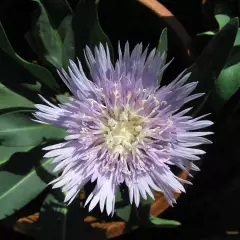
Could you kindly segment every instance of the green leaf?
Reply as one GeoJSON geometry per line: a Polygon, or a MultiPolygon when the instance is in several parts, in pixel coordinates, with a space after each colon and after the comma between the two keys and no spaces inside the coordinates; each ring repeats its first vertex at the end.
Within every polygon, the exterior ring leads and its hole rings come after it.
{"type": "Polygon", "coordinates": [[[0,162],[0,166],[7,162],[11,157],[14,154],[20,152],[27,152],[33,148],[33,146],[19,147],[10,147],[0,146],[0,157],[1,155],[0,162]]]}
{"type": "Polygon", "coordinates": [[[115,212],[116,215],[126,222],[128,222],[131,220],[132,214],[132,203],[131,205],[129,201],[128,190],[124,187],[120,187],[120,191],[119,189],[116,194],[115,212]]]}
{"type": "Polygon", "coordinates": [[[218,33],[216,35],[206,47],[203,52],[197,60],[195,64],[191,66],[188,70],[188,72],[192,72],[188,82],[196,81],[200,81],[195,91],[199,93],[200,92],[207,93],[204,99],[200,99],[195,101],[196,105],[200,105],[200,101],[204,101],[208,98],[210,93],[213,89],[217,80],[218,76],[223,68],[229,56],[234,43],[235,38],[237,33],[238,25],[238,18],[234,18],[226,25],[225,25],[223,29],[218,33]]]}
{"type": "Polygon", "coordinates": [[[72,16],[69,15],[65,17],[61,23],[59,28],[58,30],[61,37],[62,35],[62,64],[63,68],[67,68],[67,67],[69,64],[69,59],[73,60],[75,56],[75,50],[74,35],[72,27],[72,16]]]}
{"type": "Polygon", "coordinates": [[[17,112],[12,112],[4,114],[0,116],[0,140],[2,145],[7,146],[35,146],[47,140],[60,140],[64,138],[66,134],[66,131],[49,125],[40,124],[35,122],[31,120],[32,116],[30,111],[15,111],[17,112]]]}
{"type": "Polygon", "coordinates": [[[239,47],[235,47],[232,52],[224,68],[221,72],[217,80],[215,88],[211,96],[211,102],[215,111],[218,112],[223,106],[237,91],[240,87],[240,49],[239,47]]]}
{"type": "Polygon", "coordinates": [[[54,25],[57,29],[61,23],[66,16],[73,13],[72,9],[69,3],[68,4],[68,0],[32,0],[35,1],[40,2],[44,7],[46,10],[51,21],[54,25]]]}
{"type": "Polygon", "coordinates": [[[74,38],[72,28],[72,17],[71,12],[68,7],[68,9],[62,13],[61,8],[54,8],[55,12],[51,14],[51,12],[49,9],[49,2],[51,7],[55,4],[50,4],[50,1],[37,0],[33,0],[40,6],[35,13],[36,17],[34,25],[34,28],[32,32],[32,36],[34,40],[34,44],[31,44],[35,47],[36,52],[41,56],[43,60],[57,68],[67,67],[69,59],[73,59],[75,55],[74,44],[74,38]],[[58,16],[59,12],[60,10],[61,20],[58,16]]]}
{"type": "Polygon", "coordinates": [[[150,215],[149,221],[151,226],[154,227],[176,227],[180,225],[181,225],[181,223],[177,221],[173,220],[169,220],[156,217],[152,215],[150,215]]]}
{"type": "Polygon", "coordinates": [[[231,7],[227,1],[220,1],[222,2],[215,3],[214,6],[214,12],[215,18],[218,24],[218,29],[211,31],[207,31],[202,33],[196,34],[199,36],[204,35],[213,36],[220,30],[235,16],[231,10],[231,7]]]}
{"type": "Polygon", "coordinates": [[[10,90],[6,87],[0,83],[0,109],[4,109],[11,108],[20,107],[33,108],[34,105],[33,104],[31,101],[16,93],[10,90]]]}
{"type": "Polygon", "coordinates": [[[167,57],[168,45],[167,30],[167,28],[164,28],[161,33],[157,49],[158,52],[162,54],[164,51],[166,54],[167,57]]]}
{"type": "Polygon", "coordinates": [[[130,204],[123,207],[114,209],[116,210],[115,211],[116,215],[126,222],[129,222],[131,215],[132,206],[130,204]]]}
{"type": "Polygon", "coordinates": [[[215,15],[215,17],[219,25],[219,29],[221,30],[230,20],[231,19],[228,15],[222,14],[219,14],[215,15]]]}
{"type": "Polygon", "coordinates": [[[240,28],[238,28],[238,30],[236,38],[234,44],[234,46],[240,46],[240,28]]]}
{"type": "Polygon", "coordinates": [[[39,81],[24,68],[20,65],[12,58],[5,52],[0,49],[0,67],[1,65],[0,74],[0,81],[5,87],[21,96],[23,96],[33,102],[37,102],[39,101],[39,97],[37,93],[40,93],[40,91],[44,91],[49,92],[49,90],[39,83],[39,81]]]}
{"type": "MultiPolygon", "coordinates": [[[[137,207],[134,205],[130,206],[132,207],[131,210],[129,218],[125,219],[120,216],[123,220],[127,222],[129,226],[133,226],[152,227],[175,227],[181,225],[179,222],[173,220],[169,220],[156,217],[151,214],[150,211],[152,201],[148,200],[145,200],[147,201],[143,204],[141,200],[140,205],[141,206],[137,207]]],[[[123,217],[124,217],[127,215],[125,214],[123,217]]]]}
{"type": "Polygon", "coordinates": [[[224,27],[235,15],[232,11],[231,9],[232,9],[228,2],[226,1],[221,1],[219,2],[214,4],[214,12],[215,18],[218,24],[218,29],[216,29],[212,31],[208,31],[201,33],[197,34],[198,36],[205,35],[212,36],[216,35],[216,33],[224,27]]]}
{"type": "MultiPolygon", "coordinates": [[[[48,182],[41,178],[40,177],[39,171],[43,171],[50,172],[54,169],[51,163],[52,159],[44,159],[40,165],[34,167],[24,174],[17,173],[8,171],[8,164],[4,166],[4,169],[0,173],[0,180],[1,184],[0,193],[0,219],[5,218],[21,208],[31,201],[33,199],[42,191],[47,187],[48,182]]],[[[20,168],[19,164],[17,168],[20,168]]],[[[16,169],[16,163],[15,166],[16,169]]]]}
{"type": "Polygon", "coordinates": [[[197,36],[204,36],[202,35],[210,36],[214,36],[216,33],[216,31],[205,31],[207,32],[198,33],[197,36]]]}
{"type": "MultiPolygon", "coordinates": [[[[166,62],[168,49],[168,43],[167,32],[167,28],[164,28],[161,33],[157,49],[157,51],[160,55],[161,54],[165,53],[165,57],[163,61],[165,65],[166,62]]],[[[159,77],[159,84],[160,84],[162,77],[162,73],[159,77]]]]}
{"type": "Polygon", "coordinates": [[[215,4],[214,5],[214,13],[216,20],[217,21],[219,26],[219,30],[220,30],[229,22],[231,18],[235,16],[235,15],[232,11],[231,5],[230,5],[228,1],[220,1],[215,4]]]}
{"type": "Polygon", "coordinates": [[[27,70],[28,75],[29,74],[34,78],[45,85],[54,90],[58,89],[58,86],[55,80],[52,75],[48,70],[43,67],[39,66],[39,65],[28,62],[20,57],[20,56],[16,54],[8,40],[5,32],[0,22],[0,49],[10,56],[16,63],[26,70],[27,70]]]}
{"type": "Polygon", "coordinates": [[[65,103],[69,103],[69,99],[67,98],[71,97],[66,95],[61,94],[60,95],[56,95],[56,99],[62,104],[65,103]]]}
{"type": "Polygon", "coordinates": [[[237,64],[230,67],[224,69],[219,76],[217,81],[216,88],[218,92],[218,93],[224,101],[226,101],[237,91],[240,86],[240,64],[237,64]]]}
{"type": "Polygon", "coordinates": [[[107,43],[110,50],[111,56],[113,59],[113,49],[110,41],[106,34],[103,31],[100,25],[98,15],[98,6],[97,2],[94,1],[96,0],[89,0],[85,1],[80,1],[79,2],[76,9],[73,20],[73,29],[75,34],[76,50],[76,56],[80,58],[81,62],[85,63],[83,50],[86,46],[87,45],[92,49],[101,42],[105,47],[106,42],[107,43]]]}
{"type": "Polygon", "coordinates": [[[141,225],[145,226],[145,225],[149,223],[146,223],[146,219],[148,219],[150,212],[150,207],[154,200],[149,197],[145,200],[146,199],[141,199],[140,204],[138,208],[136,208],[134,204],[130,204],[129,199],[128,190],[124,187],[122,187],[116,194],[115,213],[117,216],[123,220],[128,223],[128,227],[132,226],[141,225]]]}

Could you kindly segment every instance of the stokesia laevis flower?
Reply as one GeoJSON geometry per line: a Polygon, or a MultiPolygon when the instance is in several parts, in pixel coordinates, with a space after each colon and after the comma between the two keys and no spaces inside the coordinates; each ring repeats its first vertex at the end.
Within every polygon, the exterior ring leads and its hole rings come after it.
{"type": "Polygon", "coordinates": [[[190,95],[197,85],[197,82],[186,83],[190,75],[182,73],[170,84],[159,88],[159,79],[168,64],[164,65],[164,54],[158,54],[154,48],[147,57],[147,49],[142,53],[142,44],[138,44],[130,55],[128,43],[126,43],[123,55],[119,46],[119,57],[115,65],[111,63],[109,50],[106,45],[106,51],[100,43],[99,48],[95,47],[94,56],[88,46],[85,51],[86,61],[90,69],[92,82],[87,78],[79,61],[76,65],[71,59],[68,73],[62,69],[59,74],[73,95],[68,102],[56,106],[42,97],[46,105],[37,104],[36,108],[40,111],[35,112],[36,121],[46,124],[50,124],[67,130],[66,142],[43,148],[49,151],[44,157],[54,157],[53,162],[57,164],[55,171],[61,170],[61,175],[52,182],[55,189],[61,187],[66,194],[65,202],[70,203],[87,182],[96,182],[95,188],[86,201],[90,211],[99,203],[102,212],[105,207],[108,214],[114,213],[115,195],[120,184],[124,184],[128,187],[130,202],[139,205],[140,197],[146,199],[148,195],[153,198],[153,190],[162,192],[171,206],[175,201],[173,192],[185,192],[182,183],[190,183],[179,178],[171,171],[170,166],[174,165],[184,170],[190,169],[198,171],[198,167],[191,161],[199,160],[199,155],[206,153],[194,147],[211,142],[203,137],[211,133],[200,129],[210,126],[213,122],[201,119],[205,116],[195,118],[186,115],[191,108],[181,110],[184,104],[203,95],[202,93],[190,95]]]}

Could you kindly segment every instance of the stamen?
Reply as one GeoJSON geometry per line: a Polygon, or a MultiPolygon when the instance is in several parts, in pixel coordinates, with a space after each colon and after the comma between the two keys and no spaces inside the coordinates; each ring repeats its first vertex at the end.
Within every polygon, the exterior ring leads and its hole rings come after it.
{"type": "Polygon", "coordinates": [[[107,125],[106,127],[103,122],[101,129],[104,133],[106,144],[109,149],[113,153],[117,153],[121,155],[121,156],[125,156],[129,155],[132,150],[136,148],[137,142],[139,141],[139,137],[141,133],[143,128],[140,123],[143,123],[142,118],[143,117],[139,116],[134,112],[129,111],[125,108],[123,108],[118,118],[114,117],[108,118],[107,125]]]}

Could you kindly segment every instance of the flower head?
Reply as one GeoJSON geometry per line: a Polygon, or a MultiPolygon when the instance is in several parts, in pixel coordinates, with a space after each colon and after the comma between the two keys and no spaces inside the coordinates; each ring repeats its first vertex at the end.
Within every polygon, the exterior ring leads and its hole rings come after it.
{"type": "Polygon", "coordinates": [[[203,95],[201,94],[191,94],[197,85],[197,82],[186,83],[190,75],[182,73],[170,84],[159,88],[159,79],[167,65],[163,64],[165,56],[157,54],[155,48],[147,57],[147,48],[143,53],[141,44],[137,45],[130,55],[127,42],[123,55],[119,46],[119,58],[114,67],[111,62],[108,46],[106,49],[100,44],[99,48],[95,47],[94,56],[87,46],[85,53],[87,63],[90,69],[92,82],[87,78],[79,61],[77,66],[72,60],[67,72],[62,69],[59,74],[74,96],[69,98],[69,102],[55,106],[42,97],[47,105],[35,105],[38,110],[35,115],[39,122],[52,125],[66,129],[68,134],[65,142],[44,148],[49,151],[44,157],[53,157],[56,164],[55,172],[61,170],[61,175],[53,181],[55,189],[61,187],[66,194],[65,201],[69,203],[73,200],[81,188],[89,181],[96,183],[95,188],[88,197],[86,203],[91,211],[99,202],[101,211],[106,207],[107,214],[114,213],[115,194],[120,184],[124,184],[128,187],[130,203],[134,202],[138,207],[140,200],[140,196],[145,199],[149,196],[153,198],[153,190],[162,192],[171,205],[175,202],[173,192],[183,192],[184,188],[181,182],[190,183],[179,178],[171,171],[170,166],[174,165],[184,170],[189,169],[198,170],[197,166],[192,162],[199,159],[199,155],[206,153],[194,147],[211,142],[203,137],[211,133],[198,130],[210,126],[213,122],[206,120],[200,120],[205,116],[194,118],[186,115],[190,108],[182,110],[184,104],[203,95]]]}

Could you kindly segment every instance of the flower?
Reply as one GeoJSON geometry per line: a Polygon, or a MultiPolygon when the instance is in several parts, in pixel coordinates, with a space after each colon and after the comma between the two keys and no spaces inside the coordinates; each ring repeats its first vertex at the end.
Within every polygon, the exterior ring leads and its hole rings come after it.
{"type": "Polygon", "coordinates": [[[212,142],[203,137],[211,133],[198,130],[210,126],[213,122],[201,119],[205,116],[194,118],[185,114],[192,108],[182,109],[184,104],[203,95],[202,93],[190,95],[197,86],[197,82],[186,83],[190,75],[182,73],[172,82],[165,86],[159,87],[160,76],[168,65],[164,65],[165,54],[158,54],[154,48],[147,57],[147,49],[142,53],[142,44],[137,45],[130,55],[128,43],[126,43],[123,55],[119,46],[119,57],[114,67],[111,62],[109,50],[106,45],[106,51],[103,46],[95,47],[94,56],[87,46],[85,53],[86,61],[90,70],[92,81],[87,78],[79,61],[77,66],[71,59],[68,73],[62,69],[58,73],[73,95],[68,102],[56,106],[42,97],[46,105],[36,104],[38,111],[34,114],[38,122],[49,124],[65,129],[68,134],[65,138],[65,142],[43,148],[49,151],[44,157],[54,158],[53,163],[57,164],[54,171],[61,171],[61,175],[53,181],[53,188],[61,188],[66,193],[65,202],[70,203],[87,182],[96,182],[95,188],[86,200],[90,211],[99,203],[102,212],[105,207],[108,215],[114,212],[115,195],[120,184],[125,184],[129,191],[130,204],[135,203],[137,207],[140,202],[140,196],[146,200],[147,194],[154,199],[153,190],[162,192],[170,204],[175,203],[173,192],[185,192],[182,183],[191,183],[179,178],[172,172],[170,166],[174,165],[184,170],[190,169],[199,170],[194,163],[204,151],[193,147],[212,142]]]}

